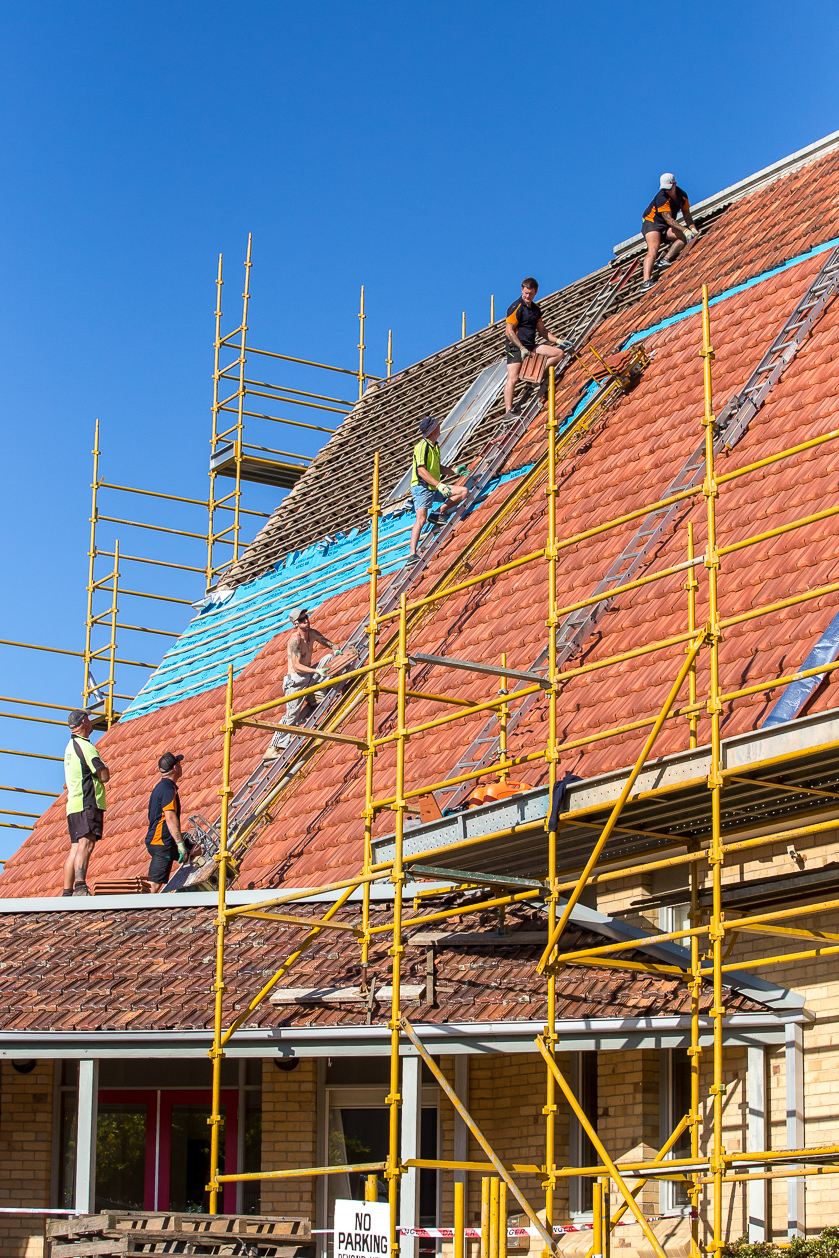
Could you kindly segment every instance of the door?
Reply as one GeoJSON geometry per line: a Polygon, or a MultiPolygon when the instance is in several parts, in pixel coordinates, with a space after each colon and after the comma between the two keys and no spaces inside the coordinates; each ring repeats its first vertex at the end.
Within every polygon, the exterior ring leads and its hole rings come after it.
{"type": "MultiPolygon", "coordinates": [[[[209,1177],[211,1092],[203,1090],[187,1091],[143,1090],[100,1090],[97,1133],[96,1209],[158,1210],[167,1209],[187,1213],[203,1213],[209,1210],[209,1195],[205,1189],[209,1177]]],[[[221,1093],[220,1165],[223,1173],[235,1173],[238,1139],[238,1093],[232,1089],[221,1093]]],[[[223,1213],[235,1213],[236,1184],[224,1184],[221,1207],[223,1213]]]]}

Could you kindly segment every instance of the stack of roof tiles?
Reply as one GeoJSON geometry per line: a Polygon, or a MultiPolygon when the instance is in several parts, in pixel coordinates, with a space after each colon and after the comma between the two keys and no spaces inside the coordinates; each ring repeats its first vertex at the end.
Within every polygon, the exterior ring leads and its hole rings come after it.
{"type": "MultiPolygon", "coordinates": [[[[658,497],[699,441],[703,408],[699,317],[696,308],[703,282],[713,297],[714,386],[716,411],[741,387],[824,261],[824,247],[839,234],[839,153],[834,151],[734,202],[646,297],[612,313],[593,337],[597,350],[609,355],[641,332],[652,360],[638,387],[615,408],[594,441],[559,468],[559,534],[568,537],[658,497]],[[804,195],[817,178],[820,197],[804,195]]],[[[115,727],[99,743],[112,771],[106,829],[92,861],[96,878],[134,877],[145,873],[145,809],[162,749],[186,755],[181,793],[186,811],[217,817],[221,770],[222,691],[217,687],[115,727]]],[[[356,872],[361,856],[364,775],[361,758],[352,747],[322,749],[277,805],[243,866],[242,886],[310,885],[356,872]]],[[[449,598],[427,617],[412,642],[416,650],[498,663],[504,650],[511,667],[528,668],[545,644],[546,572],[537,562],[484,586],[449,598]]],[[[839,426],[839,302],[833,303],[725,465],[730,470],[839,426]]],[[[725,486],[718,503],[720,542],[729,542],[835,504],[839,474],[839,447],[829,443],[725,486]]],[[[723,616],[832,580],[838,555],[835,524],[830,520],[809,524],[725,561],[719,578],[723,616]]],[[[571,741],[656,712],[683,657],[682,645],[568,681],[560,700],[560,735],[571,741]]],[[[769,680],[798,666],[836,611],[835,594],[736,625],[724,637],[721,666],[725,690],[769,680]]],[[[428,404],[418,385],[439,379],[438,400],[454,379],[455,347],[403,374],[370,402],[364,427],[355,436],[366,452],[388,445],[388,476],[395,481],[413,437],[415,418],[428,404]],[[389,389],[406,404],[385,405],[389,389]]],[[[687,607],[682,576],[621,596],[583,649],[586,663],[686,629],[687,607]]],[[[61,800],[49,809],[0,877],[0,892],[8,896],[55,894],[67,840],[61,800]]],[[[559,565],[559,600],[567,604],[590,594],[631,535],[632,524],[562,550],[559,565]]],[[[411,739],[408,756],[408,788],[445,777],[479,728],[480,716],[411,739]]],[[[240,709],[280,694],[287,636],[279,632],[237,677],[235,703],[240,709]]],[[[488,567],[545,545],[544,496],[537,495],[512,519],[479,561],[488,567]]],[[[583,777],[626,765],[637,755],[646,730],[584,746],[563,756],[562,767],[583,777]]],[[[303,539],[293,529],[294,493],[240,564],[239,579],[252,579],[303,539]]],[[[366,613],[367,586],[362,583],[323,602],[316,623],[333,641],[345,639],[366,613]]],[[[476,701],[495,693],[484,677],[425,669],[411,674],[415,687],[476,701]]],[[[704,506],[700,500],[687,508],[650,561],[657,569],[685,559],[686,521],[695,522],[698,551],[704,546],[704,506]]],[[[333,438],[300,485],[340,508],[332,477],[350,428],[333,438]]],[[[431,583],[509,491],[503,484],[463,524],[424,578],[431,583]]],[[[774,697],[759,692],[724,711],[725,735],[757,727],[774,697]]],[[[242,783],[260,759],[267,735],[251,729],[236,734],[233,755],[233,785],[242,783]]],[[[515,729],[513,754],[544,746],[547,707],[541,701],[515,729]]],[[[576,364],[560,382],[559,413],[571,411],[587,378],[576,364]]],[[[545,448],[543,416],[514,451],[515,466],[526,464],[545,448]]],[[[478,369],[498,354],[487,337],[451,388],[452,401],[478,369]]],[[[671,752],[686,745],[685,726],[672,721],[661,734],[655,754],[671,752]]],[[[377,794],[393,790],[393,751],[385,748],[376,760],[377,794]]],[[[811,701],[816,709],[836,705],[833,684],[826,684],[811,701]]],[[[392,725],[394,704],[384,695],[378,706],[380,730],[392,725]]],[[[544,766],[536,762],[518,776],[534,785],[545,778],[544,766]]],[[[411,722],[438,711],[422,701],[411,701],[411,722]]],[[[363,517],[366,489],[348,505],[353,520],[363,517]]],[[[333,524],[321,520],[319,529],[346,525],[342,507],[333,524]]],[[[392,813],[379,819],[380,834],[392,826],[392,813]]],[[[699,617],[705,616],[705,585],[701,581],[699,617]]],[[[345,726],[363,733],[360,715],[345,726]]],[[[699,688],[708,680],[701,661],[699,688]]]]}

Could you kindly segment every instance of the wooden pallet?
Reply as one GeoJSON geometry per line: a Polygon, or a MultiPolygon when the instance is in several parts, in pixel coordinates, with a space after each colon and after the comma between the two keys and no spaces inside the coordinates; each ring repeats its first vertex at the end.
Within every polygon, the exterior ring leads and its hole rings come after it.
{"type": "Polygon", "coordinates": [[[206,1255],[210,1256],[237,1255],[249,1258],[312,1258],[310,1220],[300,1217],[177,1214],[166,1212],[103,1212],[96,1215],[49,1221],[47,1225],[48,1258],[117,1258],[122,1255],[163,1254],[206,1255]]]}

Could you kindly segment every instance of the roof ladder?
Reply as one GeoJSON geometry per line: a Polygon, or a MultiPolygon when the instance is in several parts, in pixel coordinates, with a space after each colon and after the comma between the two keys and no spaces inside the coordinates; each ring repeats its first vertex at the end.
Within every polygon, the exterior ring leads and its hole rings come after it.
{"type": "MultiPolygon", "coordinates": [[[[716,420],[715,452],[730,451],[741,440],[774,384],[778,381],[839,289],[839,246],[828,254],[826,261],[741,390],[730,399],[716,420]]],[[[685,503],[681,501],[651,512],[592,593],[599,596],[634,579],[663,534],[685,503]]],[[[581,647],[613,600],[606,599],[568,615],[557,629],[557,664],[560,669],[581,647]]],[[[500,750],[495,717],[487,721],[448,776],[460,777],[494,763],[500,750]]],[[[705,447],[703,438],[662,495],[663,500],[700,483],[705,474],[705,447]]],[[[472,782],[436,792],[440,808],[457,808],[471,792],[472,782]]],[[[537,696],[531,694],[508,718],[507,735],[530,707],[537,696]]],[[[542,651],[529,670],[547,674],[547,651],[542,651]]]]}

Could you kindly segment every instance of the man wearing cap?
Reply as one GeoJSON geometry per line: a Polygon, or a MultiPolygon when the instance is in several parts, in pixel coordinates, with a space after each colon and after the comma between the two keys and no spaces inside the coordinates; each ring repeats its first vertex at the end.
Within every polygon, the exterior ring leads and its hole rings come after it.
{"type": "Polygon", "coordinates": [[[428,519],[429,509],[436,503],[442,504],[437,522],[463,502],[469,492],[465,486],[448,484],[448,479],[468,472],[468,466],[455,469],[441,465],[441,454],[438,442],[441,427],[440,421],[430,416],[425,416],[420,422],[421,439],[414,448],[411,483],[411,491],[416,517],[411,533],[408,565],[416,564],[419,559],[417,550],[422,530],[428,519]]]}
{"type": "Polygon", "coordinates": [[[92,728],[88,714],[82,710],[72,710],[67,718],[71,736],[64,755],[65,780],[67,791],[66,809],[71,848],[64,865],[63,874],[63,897],[90,895],[86,882],[87,866],[96,841],[102,837],[104,816],[106,806],[105,785],[109,780],[109,771],[89,738],[92,728]]]}
{"type": "Polygon", "coordinates": [[[181,777],[183,756],[165,752],[159,758],[157,765],[162,777],[151,793],[148,809],[148,828],[145,841],[150,857],[148,875],[152,892],[160,892],[169,880],[172,864],[178,858],[182,864],[188,859],[188,851],[182,835],[180,824],[180,803],[177,784],[181,777]]]}
{"type": "MultiPolygon", "coordinates": [[[[291,697],[296,691],[307,689],[331,676],[337,676],[358,659],[357,653],[352,647],[340,654],[332,642],[309,624],[308,608],[298,607],[289,614],[294,628],[287,645],[287,671],[283,684],[283,694],[291,697]],[[317,643],[329,649],[327,654],[321,657],[316,666],[312,662],[312,649],[317,643]]],[[[321,702],[328,692],[319,691],[299,699],[290,698],[286,704],[284,724],[297,725],[303,716],[321,702]]],[[[263,759],[268,760],[278,759],[293,735],[277,731],[263,759]]]]}
{"type": "Polygon", "coordinates": [[[504,388],[505,413],[512,412],[515,386],[521,372],[523,363],[532,353],[546,358],[548,366],[558,363],[566,350],[570,348],[570,342],[559,339],[548,331],[543,321],[541,307],[534,302],[538,289],[538,281],[532,277],[526,277],[521,284],[521,296],[508,307],[505,323],[507,378],[504,388]],[[549,343],[536,345],[537,334],[549,343]]]}
{"type": "Polygon", "coordinates": [[[658,251],[663,240],[673,242],[664,258],[657,264],[661,267],[667,267],[672,263],[693,235],[698,235],[699,231],[691,215],[687,194],[677,184],[673,173],[664,173],[660,178],[660,189],[645,211],[642,220],[642,230],[647,246],[647,254],[644,262],[642,291],[648,291],[653,285],[652,273],[658,251]],[[687,230],[680,227],[675,218],[681,210],[687,230]]]}

